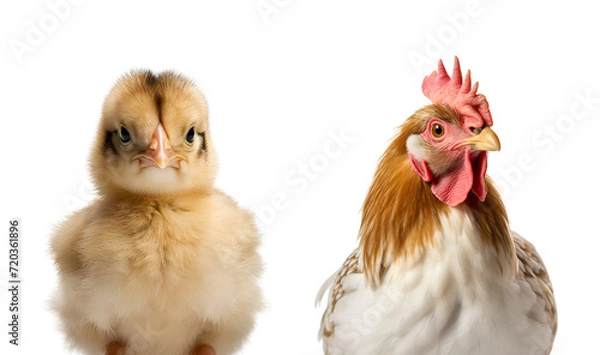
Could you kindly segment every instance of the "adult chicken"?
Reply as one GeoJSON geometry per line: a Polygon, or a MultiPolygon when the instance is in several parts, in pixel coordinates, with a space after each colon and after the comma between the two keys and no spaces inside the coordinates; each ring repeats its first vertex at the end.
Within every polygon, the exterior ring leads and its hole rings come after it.
{"type": "Polygon", "coordinates": [[[54,234],[51,247],[59,273],[59,289],[54,302],[69,343],[87,354],[170,354],[232,354],[240,348],[253,328],[255,316],[263,303],[257,280],[263,267],[258,251],[259,239],[252,216],[222,192],[213,187],[216,171],[216,155],[209,129],[207,106],[204,96],[189,79],[171,72],[133,71],[120,79],[109,93],[105,101],[95,143],[90,158],[91,173],[99,195],[98,199],[63,222],[54,234]]]}
{"type": "Polygon", "coordinates": [[[557,327],[557,317],[552,287],[545,266],[532,244],[510,230],[507,215],[499,193],[486,175],[487,152],[500,150],[500,140],[491,128],[493,122],[486,97],[477,93],[478,83],[472,85],[469,71],[463,80],[459,62],[455,57],[453,75],[449,76],[441,60],[436,71],[424,79],[421,89],[433,104],[421,108],[406,120],[382,157],[363,205],[359,247],[349,256],[341,268],[321,289],[319,299],[330,289],[327,307],[322,318],[320,334],[327,355],[354,354],[503,354],[548,354],[551,350],[557,327]]]}

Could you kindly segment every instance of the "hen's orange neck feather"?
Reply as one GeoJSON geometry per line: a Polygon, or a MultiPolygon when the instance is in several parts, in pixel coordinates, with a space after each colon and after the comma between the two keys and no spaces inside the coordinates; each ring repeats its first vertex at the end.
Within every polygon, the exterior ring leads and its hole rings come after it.
{"type": "Polygon", "coordinates": [[[368,283],[374,288],[380,284],[387,267],[392,263],[402,258],[410,258],[425,252],[428,247],[433,246],[435,232],[441,229],[441,217],[449,215],[452,208],[466,209],[470,211],[486,245],[495,249],[498,256],[498,265],[501,272],[509,277],[516,272],[516,255],[509,228],[507,214],[499,193],[494,187],[490,179],[486,177],[488,192],[486,200],[482,202],[471,193],[465,202],[457,207],[450,207],[435,197],[431,190],[431,183],[424,182],[414,171],[410,165],[406,143],[409,136],[423,131],[427,122],[424,118],[438,111],[434,104],[418,111],[406,120],[398,134],[382,156],[363,206],[360,234],[360,244],[365,272],[368,283]]]}

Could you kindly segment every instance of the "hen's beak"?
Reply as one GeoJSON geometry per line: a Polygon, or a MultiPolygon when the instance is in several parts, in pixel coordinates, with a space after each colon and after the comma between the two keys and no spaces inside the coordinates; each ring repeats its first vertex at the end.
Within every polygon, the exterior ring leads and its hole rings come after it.
{"type": "Polygon", "coordinates": [[[468,138],[458,143],[455,147],[466,146],[470,146],[471,150],[492,151],[500,151],[501,145],[499,139],[495,132],[489,127],[485,127],[480,133],[474,136],[468,138]]]}
{"type": "Polygon", "coordinates": [[[139,159],[139,168],[152,167],[157,167],[163,169],[169,167],[179,168],[179,157],[174,152],[170,143],[166,132],[160,122],[152,136],[148,149],[143,153],[138,155],[133,159],[139,159]]]}

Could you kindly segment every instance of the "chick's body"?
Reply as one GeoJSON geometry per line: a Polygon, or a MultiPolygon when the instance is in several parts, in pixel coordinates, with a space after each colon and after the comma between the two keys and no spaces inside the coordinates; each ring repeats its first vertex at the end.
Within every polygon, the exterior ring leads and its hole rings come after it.
{"type": "Polygon", "coordinates": [[[64,222],[55,235],[52,245],[61,283],[56,305],[69,341],[89,354],[102,354],[110,342],[124,344],[127,354],[187,354],[200,344],[210,344],[219,355],[233,353],[240,347],[253,327],[255,314],[261,308],[261,294],[257,281],[262,265],[257,249],[259,240],[251,215],[226,195],[212,187],[216,165],[208,128],[205,104],[201,95],[185,78],[169,73],[157,76],[148,72],[134,72],[120,81],[107,98],[95,148],[91,158],[92,171],[100,195],[99,199],[64,222]]]}

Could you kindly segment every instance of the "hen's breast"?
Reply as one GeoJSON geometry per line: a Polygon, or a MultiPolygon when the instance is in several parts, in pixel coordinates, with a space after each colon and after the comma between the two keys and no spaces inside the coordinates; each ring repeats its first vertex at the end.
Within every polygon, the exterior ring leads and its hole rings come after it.
{"type": "Polygon", "coordinates": [[[324,318],[324,342],[329,354],[547,354],[551,345],[552,331],[542,315],[544,307],[536,292],[520,277],[509,280],[500,276],[496,251],[484,243],[468,213],[455,209],[442,221],[442,229],[436,232],[434,245],[409,260],[400,260],[391,265],[386,272],[382,286],[374,290],[367,287],[362,272],[362,261],[359,260],[353,271],[338,279],[339,296],[333,308],[331,304],[324,318]]]}

